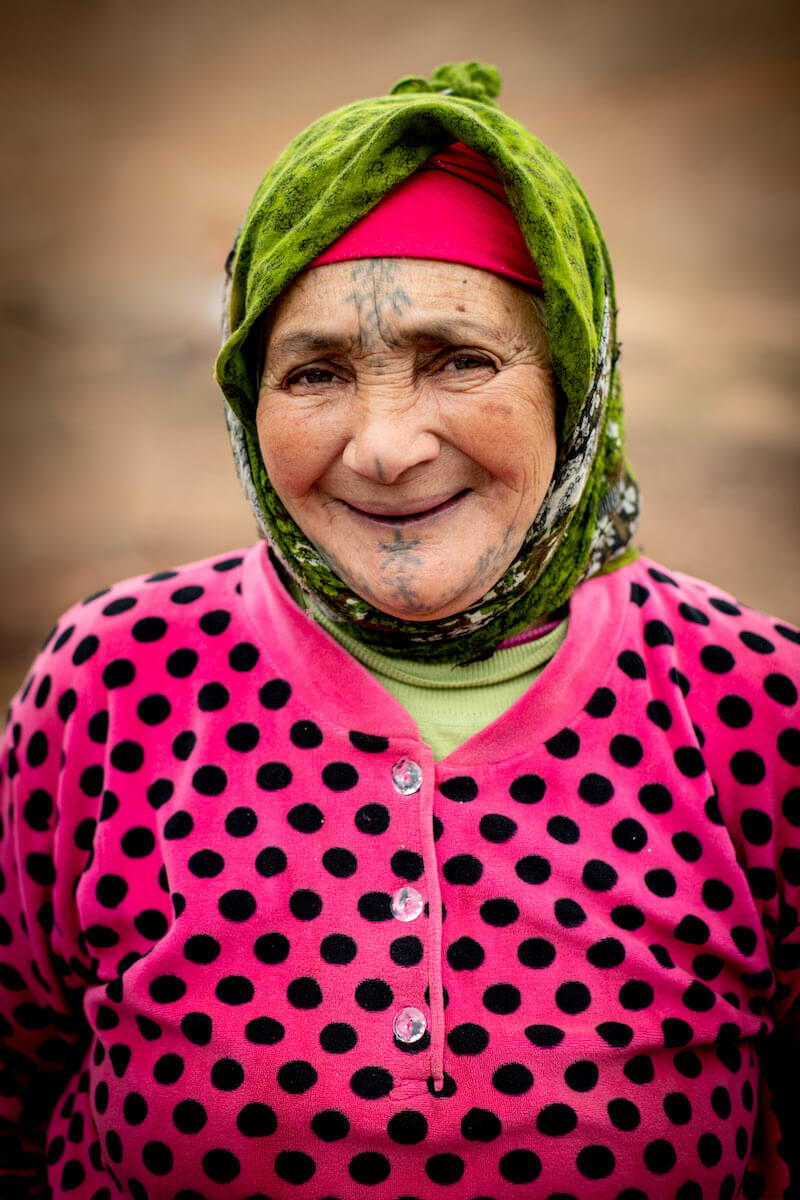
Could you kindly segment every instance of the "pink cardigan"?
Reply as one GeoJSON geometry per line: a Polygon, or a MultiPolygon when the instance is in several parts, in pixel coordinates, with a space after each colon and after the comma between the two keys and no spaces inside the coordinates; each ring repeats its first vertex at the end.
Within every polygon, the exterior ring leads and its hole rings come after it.
{"type": "Polygon", "coordinates": [[[0,918],[0,1031],[9,1049],[1,1079],[3,1196],[31,1195],[46,1177],[56,1197],[284,1198],[576,1197],[580,1200],[734,1197],[781,1197],[789,1179],[769,1094],[769,1074],[800,1013],[800,735],[797,718],[798,633],[697,582],[641,561],[575,590],[567,640],[532,688],[505,714],[437,765],[410,717],[367,671],[293,605],[260,547],[119,585],[67,613],[48,640],[12,710],[2,762],[4,918],[0,918]]]}

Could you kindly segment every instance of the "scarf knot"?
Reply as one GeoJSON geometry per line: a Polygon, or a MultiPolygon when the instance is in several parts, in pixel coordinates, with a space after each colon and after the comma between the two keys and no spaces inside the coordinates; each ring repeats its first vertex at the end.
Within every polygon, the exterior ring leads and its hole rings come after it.
{"type": "Polygon", "coordinates": [[[400,80],[391,90],[391,95],[399,95],[412,93],[436,93],[456,96],[493,106],[495,98],[500,95],[501,85],[500,74],[496,67],[474,60],[466,62],[444,64],[436,69],[428,81],[420,76],[407,76],[400,80]]]}

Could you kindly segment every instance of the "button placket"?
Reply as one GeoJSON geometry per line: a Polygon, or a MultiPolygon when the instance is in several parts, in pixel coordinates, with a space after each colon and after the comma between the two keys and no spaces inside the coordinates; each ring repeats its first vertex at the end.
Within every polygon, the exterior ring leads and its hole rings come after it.
{"type": "MultiPolygon", "coordinates": [[[[424,864],[423,882],[417,887],[405,882],[392,893],[390,907],[393,919],[408,924],[425,915],[425,933],[419,933],[425,946],[425,960],[416,986],[426,995],[421,1007],[416,1006],[423,998],[413,991],[395,1012],[392,1021],[392,1035],[396,1046],[411,1046],[427,1037],[430,1041],[429,1072],[424,1086],[440,1090],[444,1083],[443,1060],[444,1018],[441,978],[441,904],[433,840],[432,813],[435,770],[429,748],[410,746],[411,753],[421,751],[418,757],[402,756],[395,760],[389,771],[394,791],[408,802],[396,805],[403,815],[394,828],[399,836],[401,825],[405,834],[402,846],[418,848],[424,864]]],[[[412,1071],[416,1086],[421,1086],[416,1071],[412,1071]]]]}
{"type": "MultiPolygon", "coordinates": [[[[395,1039],[405,1044],[413,1044],[420,1040],[427,1032],[427,1019],[419,1008],[409,1005],[397,1011],[393,1021],[393,1031],[395,1039]]],[[[424,910],[424,898],[414,886],[406,884],[395,891],[391,900],[391,913],[396,920],[406,923],[416,920],[424,910]]],[[[394,788],[402,797],[409,797],[418,793],[422,783],[422,770],[417,762],[403,757],[392,766],[391,775],[394,788]]]]}

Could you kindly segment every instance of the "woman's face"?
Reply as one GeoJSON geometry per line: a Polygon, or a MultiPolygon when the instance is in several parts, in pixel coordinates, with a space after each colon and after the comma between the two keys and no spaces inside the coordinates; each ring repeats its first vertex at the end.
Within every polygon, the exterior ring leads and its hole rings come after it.
{"type": "Polygon", "coordinates": [[[454,615],[482,597],[512,562],[541,504],[554,469],[556,450],[555,394],[545,338],[524,292],[497,275],[462,265],[422,260],[385,258],[343,262],[317,267],[300,276],[276,306],[269,326],[257,417],[260,445],[270,480],[286,509],[337,575],[373,606],[402,619],[424,621],[454,615]]]}

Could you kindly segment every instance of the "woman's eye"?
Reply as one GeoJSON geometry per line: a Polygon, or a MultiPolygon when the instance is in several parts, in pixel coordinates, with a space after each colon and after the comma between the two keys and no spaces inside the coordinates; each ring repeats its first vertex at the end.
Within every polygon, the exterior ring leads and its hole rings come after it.
{"type": "Polygon", "coordinates": [[[306,386],[317,386],[330,383],[337,378],[331,370],[323,367],[316,367],[301,370],[291,375],[288,381],[290,385],[300,384],[306,386]]]}
{"type": "Polygon", "coordinates": [[[491,364],[486,358],[471,354],[463,353],[451,357],[445,365],[450,367],[458,371],[466,371],[484,368],[491,366],[491,364]]]}

